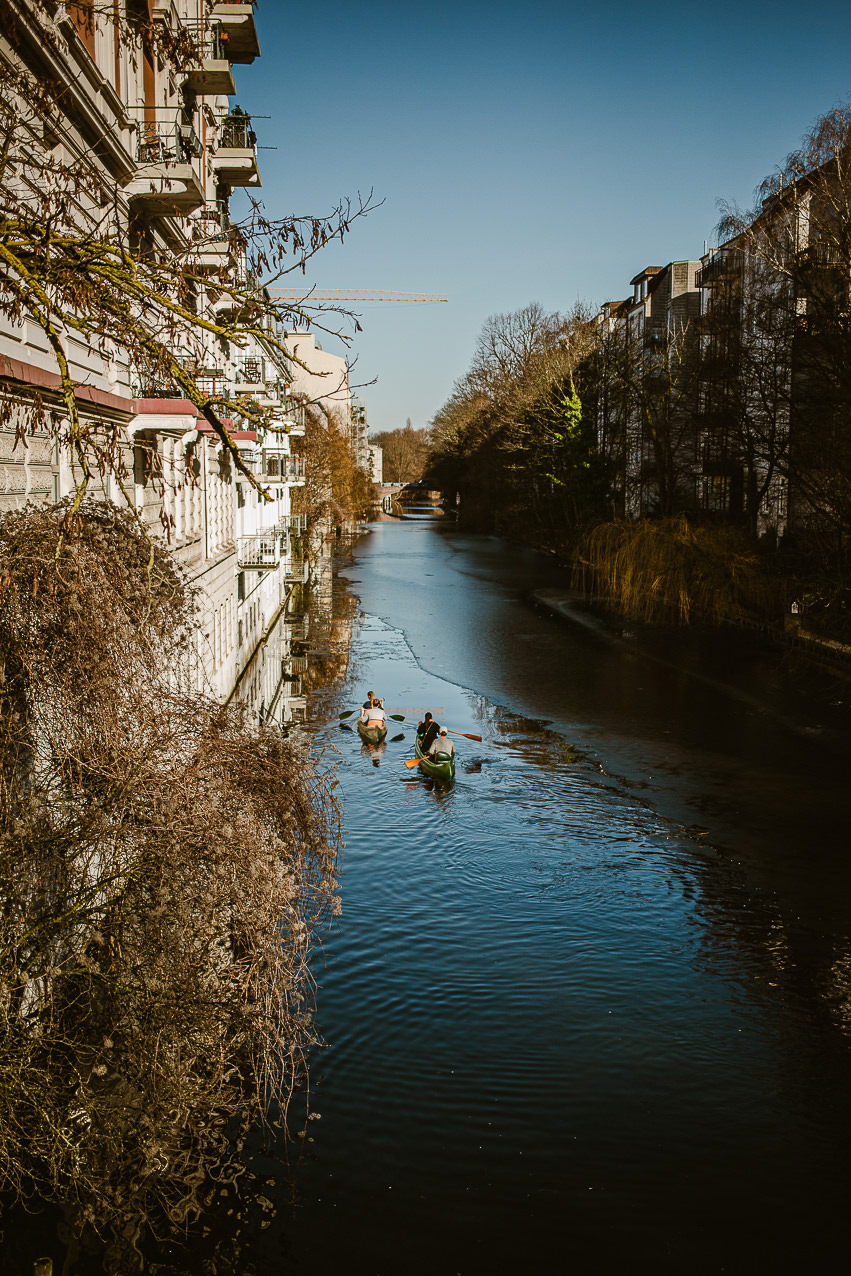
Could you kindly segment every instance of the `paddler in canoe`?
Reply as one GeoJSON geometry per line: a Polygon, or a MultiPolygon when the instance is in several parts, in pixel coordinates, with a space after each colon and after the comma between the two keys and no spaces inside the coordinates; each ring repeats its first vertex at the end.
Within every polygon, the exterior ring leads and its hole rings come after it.
{"type": "Polygon", "coordinates": [[[426,750],[422,747],[422,737],[418,734],[416,741],[416,753],[420,767],[425,773],[434,778],[446,782],[454,780],[455,772],[455,746],[448,736],[447,728],[441,726],[426,750]]]}
{"type": "Polygon", "coordinates": [[[427,753],[434,739],[438,736],[440,728],[438,723],[434,720],[431,712],[426,712],[423,720],[418,723],[416,730],[416,734],[422,753],[427,753]]]}
{"type": "Polygon", "coordinates": [[[359,735],[368,743],[377,744],[381,743],[387,735],[387,715],[383,708],[383,699],[376,698],[373,692],[369,691],[356,724],[359,735]]]}

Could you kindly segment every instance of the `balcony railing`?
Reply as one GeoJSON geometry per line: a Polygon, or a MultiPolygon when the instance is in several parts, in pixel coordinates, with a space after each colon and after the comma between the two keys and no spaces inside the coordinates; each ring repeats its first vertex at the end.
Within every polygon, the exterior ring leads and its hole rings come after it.
{"type": "Polygon", "coordinates": [[[211,60],[220,61],[229,61],[229,39],[223,36],[221,25],[217,22],[213,22],[209,28],[201,28],[197,23],[187,22],[195,44],[197,58],[201,61],[211,60]]]}
{"type": "Polygon", "coordinates": [[[277,524],[277,530],[282,534],[300,534],[306,529],[307,523],[307,514],[291,514],[283,517],[277,524]]]}
{"type": "Polygon", "coordinates": [[[264,476],[271,478],[284,478],[287,472],[288,464],[291,459],[288,452],[277,449],[265,449],[263,453],[263,460],[262,464],[264,476]]]}
{"type": "Polygon", "coordinates": [[[303,582],[305,578],[305,559],[293,558],[285,565],[285,576],[287,580],[303,582]]]}
{"type": "Polygon", "coordinates": [[[238,566],[243,569],[265,570],[277,567],[281,560],[280,538],[273,532],[257,533],[239,538],[237,549],[238,566]]]}
{"type": "Polygon", "coordinates": [[[261,356],[238,356],[234,361],[236,365],[235,386],[260,385],[266,385],[266,360],[261,356]]]}
{"type": "Polygon", "coordinates": [[[196,211],[191,226],[192,238],[197,242],[216,242],[227,241],[230,237],[229,229],[230,225],[228,205],[226,200],[209,202],[196,211]]]}
{"type": "Polygon", "coordinates": [[[711,287],[725,279],[730,279],[741,273],[743,266],[743,254],[741,249],[720,249],[696,272],[695,283],[696,288],[711,287]]]}
{"type": "Polygon", "coordinates": [[[251,117],[235,108],[230,114],[222,119],[219,130],[218,143],[218,149],[250,149],[255,147],[257,140],[256,135],[251,126],[251,117]]]}
{"type": "Polygon", "coordinates": [[[286,429],[292,433],[303,435],[305,431],[305,410],[303,405],[296,403],[290,399],[285,397],[285,386],[279,383],[278,391],[283,401],[280,406],[274,409],[272,415],[273,422],[276,427],[286,429]]]}
{"type": "Polygon", "coordinates": [[[843,254],[837,246],[826,242],[812,244],[798,253],[799,264],[820,267],[827,267],[848,266],[847,256],[843,254]]]}
{"type": "Polygon", "coordinates": [[[134,399],[177,399],[182,397],[182,392],[173,381],[165,377],[153,374],[137,373],[131,379],[131,394],[134,399]]]}
{"type": "Polygon", "coordinates": [[[239,449],[239,456],[242,463],[248,471],[256,476],[259,473],[262,466],[262,456],[254,450],[239,449]]]}
{"type": "Polygon", "coordinates": [[[192,125],[176,120],[172,122],[145,122],[139,125],[136,155],[137,161],[142,165],[191,163],[192,159],[199,157],[202,152],[200,140],[192,125]]]}

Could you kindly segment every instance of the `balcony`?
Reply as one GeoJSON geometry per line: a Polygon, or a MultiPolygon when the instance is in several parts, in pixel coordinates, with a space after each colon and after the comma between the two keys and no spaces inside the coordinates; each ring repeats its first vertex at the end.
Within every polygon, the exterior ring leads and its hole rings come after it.
{"type": "Polygon", "coordinates": [[[823,268],[848,266],[848,259],[835,244],[824,242],[816,242],[798,252],[797,257],[799,265],[807,267],[823,268]]]}
{"type": "Polygon", "coordinates": [[[226,203],[217,201],[205,205],[198,211],[191,225],[192,246],[190,250],[190,266],[197,271],[207,273],[227,273],[235,266],[235,248],[229,228],[229,221],[226,203]]]}
{"type": "Polygon", "coordinates": [[[251,64],[260,53],[260,49],[254,14],[254,0],[242,0],[242,3],[214,3],[209,14],[210,20],[218,25],[221,37],[227,48],[227,56],[232,64],[251,64]]]}
{"type": "Polygon", "coordinates": [[[708,288],[741,275],[743,267],[743,252],[739,249],[721,248],[696,272],[695,281],[695,288],[708,288]]]}
{"type": "Polygon", "coordinates": [[[174,400],[182,398],[182,391],[168,378],[151,373],[137,372],[131,379],[131,398],[136,399],[167,399],[174,400]]]}
{"type": "Polygon", "coordinates": [[[283,479],[287,470],[287,465],[290,459],[289,453],[281,449],[264,449],[262,456],[262,472],[265,477],[272,479],[283,479]]]}
{"type": "Polygon", "coordinates": [[[307,522],[307,516],[304,514],[291,514],[282,518],[278,523],[275,529],[282,535],[287,533],[298,535],[302,533],[306,530],[307,522]]]}
{"type": "Polygon", "coordinates": [[[238,258],[227,280],[223,282],[221,291],[211,299],[214,312],[219,320],[233,322],[246,319],[262,310],[263,305],[262,290],[256,273],[247,268],[244,256],[238,258]]]}
{"type": "Polygon", "coordinates": [[[281,476],[286,484],[293,486],[301,486],[305,484],[304,463],[299,457],[288,456],[281,476]]]}
{"type": "Polygon", "coordinates": [[[223,39],[219,27],[215,25],[211,31],[202,31],[196,26],[197,61],[192,63],[184,72],[186,86],[200,96],[230,95],[236,92],[229,54],[229,39],[223,39]]]}
{"type": "Polygon", "coordinates": [[[259,187],[261,183],[256,154],[256,136],[251,127],[250,116],[236,110],[221,121],[216,149],[211,158],[217,180],[230,186],[259,187]]]}
{"type": "Polygon", "coordinates": [[[262,473],[265,478],[282,482],[288,485],[301,485],[305,482],[303,462],[282,449],[264,449],[262,456],[262,473]]]}
{"type": "Polygon", "coordinates": [[[238,565],[240,569],[253,570],[265,570],[277,568],[281,560],[280,537],[273,531],[257,533],[239,538],[237,548],[238,565]]]}
{"type": "Polygon", "coordinates": [[[285,567],[285,580],[292,582],[304,583],[306,576],[307,560],[299,558],[293,558],[288,561],[285,567]]]}
{"type": "Polygon", "coordinates": [[[233,385],[233,391],[237,394],[249,394],[255,396],[263,394],[267,385],[267,361],[261,356],[239,356],[235,359],[236,369],[233,385]]]}
{"type": "Polygon", "coordinates": [[[285,431],[288,435],[299,436],[305,435],[305,417],[303,405],[295,403],[293,400],[285,398],[282,392],[279,397],[285,400],[272,412],[272,429],[285,431]]]}
{"type": "Polygon", "coordinates": [[[149,213],[184,215],[195,210],[205,203],[205,195],[196,162],[201,153],[200,142],[192,126],[176,120],[170,122],[146,122],[140,126],[137,140],[135,176],[124,186],[125,193],[137,206],[142,205],[149,213]]]}
{"type": "Polygon", "coordinates": [[[262,470],[262,454],[253,448],[249,449],[238,449],[239,457],[242,464],[253,476],[258,477],[262,470]]]}
{"type": "Polygon", "coordinates": [[[668,339],[668,332],[665,323],[656,323],[646,325],[643,332],[643,344],[646,349],[657,349],[663,347],[666,343],[668,339]]]}

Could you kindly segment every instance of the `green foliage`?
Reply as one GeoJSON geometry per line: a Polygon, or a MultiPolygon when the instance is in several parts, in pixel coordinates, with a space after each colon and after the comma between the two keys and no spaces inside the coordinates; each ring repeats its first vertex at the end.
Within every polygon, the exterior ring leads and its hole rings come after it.
{"type": "Polygon", "coordinates": [[[596,452],[592,422],[585,417],[577,376],[589,347],[588,314],[579,307],[572,315],[547,315],[534,303],[511,315],[492,316],[483,327],[470,370],[432,422],[430,455],[426,475],[432,484],[452,494],[461,492],[461,520],[475,527],[565,548],[601,504],[601,467],[596,452]]]}

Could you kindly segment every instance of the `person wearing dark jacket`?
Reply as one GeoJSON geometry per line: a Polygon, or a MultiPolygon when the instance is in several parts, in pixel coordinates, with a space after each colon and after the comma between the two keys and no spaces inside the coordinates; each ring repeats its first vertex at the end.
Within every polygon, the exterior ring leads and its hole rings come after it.
{"type": "Polygon", "coordinates": [[[434,721],[431,712],[426,712],[423,720],[417,725],[417,733],[423,753],[427,753],[431,744],[437,736],[439,732],[439,724],[434,721]]]}

